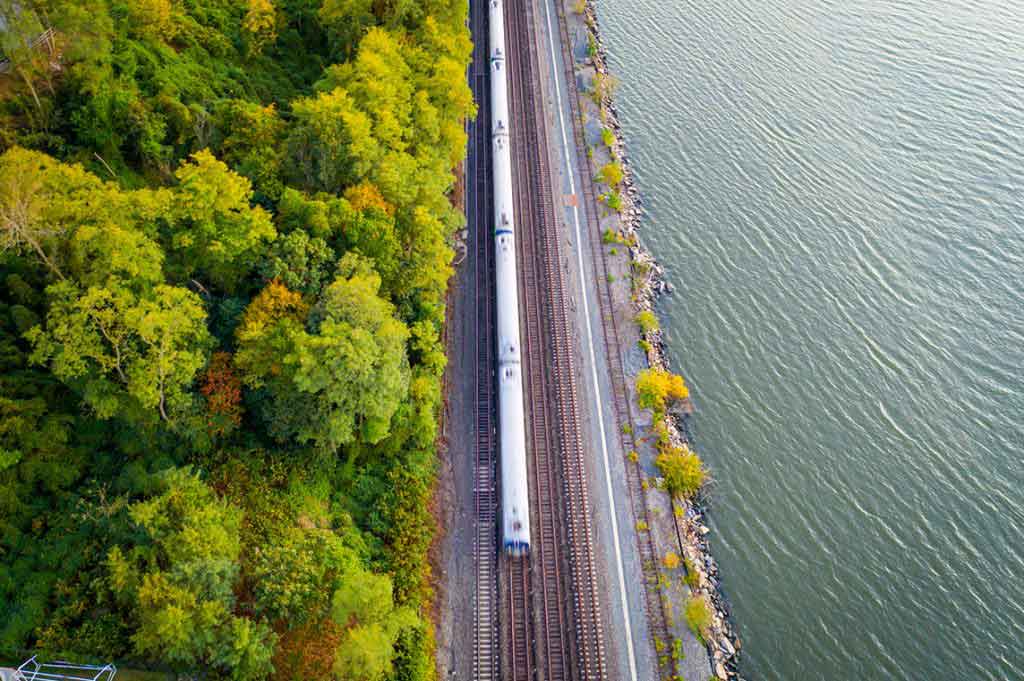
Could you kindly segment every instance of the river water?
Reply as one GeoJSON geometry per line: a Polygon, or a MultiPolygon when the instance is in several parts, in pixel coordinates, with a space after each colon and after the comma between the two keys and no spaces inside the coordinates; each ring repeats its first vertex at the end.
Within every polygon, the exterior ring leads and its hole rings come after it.
{"type": "Polygon", "coordinates": [[[696,435],[714,476],[713,543],[743,643],[743,674],[754,680],[825,681],[1024,679],[1024,0],[899,0],[598,0],[598,11],[613,70],[621,79],[617,100],[634,169],[648,209],[642,237],[666,268],[677,292],[660,302],[673,364],[686,375],[697,403],[696,435]]]}

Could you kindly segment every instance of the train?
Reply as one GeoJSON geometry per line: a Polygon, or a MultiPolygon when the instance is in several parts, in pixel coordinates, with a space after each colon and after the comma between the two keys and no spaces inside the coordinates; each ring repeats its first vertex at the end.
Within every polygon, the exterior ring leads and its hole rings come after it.
{"type": "Polygon", "coordinates": [[[526,457],[525,413],[522,374],[518,282],[516,258],[516,226],[513,200],[510,125],[503,0],[489,0],[489,43],[490,95],[492,118],[492,140],[495,259],[497,369],[501,479],[502,548],[510,556],[523,556],[530,552],[529,498],[526,457]]]}

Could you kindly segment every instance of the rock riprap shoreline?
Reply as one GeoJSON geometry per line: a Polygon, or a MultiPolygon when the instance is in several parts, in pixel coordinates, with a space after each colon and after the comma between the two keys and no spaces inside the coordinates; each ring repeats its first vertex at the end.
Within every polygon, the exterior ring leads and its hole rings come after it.
{"type": "MultiPolygon", "coordinates": [[[[706,515],[710,499],[706,486],[690,500],[674,500],[661,488],[653,437],[645,437],[654,424],[648,411],[634,412],[631,426],[636,432],[637,447],[632,456],[642,472],[640,489],[633,492],[644,497],[648,522],[637,520],[650,532],[660,556],[674,555],[681,560],[660,560],[656,584],[647,583],[661,594],[662,614],[673,641],[654,641],[664,678],[680,678],[705,681],[707,668],[692,658],[704,649],[711,671],[717,679],[738,678],[737,666],[740,643],[722,586],[718,565],[712,556],[706,515]],[[710,604],[710,622],[700,639],[687,628],[684,614],[687,603],[696,596],[710,604]]],[[[654,313],[659,296],[672,293],[674,288],[665,278],[663,268],[641,242],[640,227],[644,214],[642,197],[631,170],[613,95],[615,80],[607,65],[607,53],[603,45],[594,4],[589,1],[561,0],[559,7],[573,62],[577,105],[593,176],[600,177],[606,164],[616,164],[622,171],[621,181],[598,198],[598,205],[589,208],[600,212],[600,227],[605,236],[605,263],[615,317],[632,321],[640,311],[654,313]]],[[[636,405],[635,376],[645,368],[669,369],[664,338],[659,328],[639,329],[635,323],[618,324],[619,340],[630,397],[636,405]]],[[[687,398],[683,405],[667,414],[668,439],[673,446],[697,450],[690,426],[692,405],[687,398]]]]}

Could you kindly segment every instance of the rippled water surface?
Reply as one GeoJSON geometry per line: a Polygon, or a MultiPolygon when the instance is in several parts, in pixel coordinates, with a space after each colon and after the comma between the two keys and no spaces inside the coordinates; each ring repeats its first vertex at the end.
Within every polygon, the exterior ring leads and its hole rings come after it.
{"type": "Polygon", "coordinates": [[[661,303],[674,364],[685,373],[698,401],[697,436],[715,475],[714,544],[744,643],[744,673],[752,679],[805,681],[1024,679],[1024,1],[598,0],[601,25],[620,84],[618,100],[634,167],[646,200],[645,241],[667,267],[678,292],[661,303]]]}

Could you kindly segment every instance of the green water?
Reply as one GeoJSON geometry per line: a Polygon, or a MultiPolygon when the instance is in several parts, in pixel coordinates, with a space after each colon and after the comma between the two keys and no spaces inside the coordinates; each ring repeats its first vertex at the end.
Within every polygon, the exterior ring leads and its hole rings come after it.
{"type": "Polygon", "coordinates": [[[621,81],[617,99],[636,176],[646,200],[643,240],[665,266],[677,292],[660,303],[673,364],[686,375],[699,406],[695,433],[714,474],[713,543],[744,645],[743,675],[756,680],[1024,679],[1024,2],[705,0],[598,0],[598,12],[614,71],[621,81]]]}

